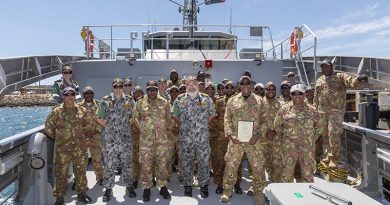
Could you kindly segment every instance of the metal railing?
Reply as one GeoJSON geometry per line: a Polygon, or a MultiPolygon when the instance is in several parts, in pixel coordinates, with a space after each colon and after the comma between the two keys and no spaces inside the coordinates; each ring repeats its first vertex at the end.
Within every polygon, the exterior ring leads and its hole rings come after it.
{"type": "MultiPolygon", "coordinates": [[[[204,40],[213,41],[230,41],[234,44],[228,49],[217,48],[212,50],[216,50],[220,53],[220,56],[224,56],[233,51],[235,59],[239,59],[238,49],[247,48],[258,48],[262,51],[256,52],[247,52],[252,54],[261,53],[262,56],[275,58],[275,52],[263,53],[265,47],[273,49],[274,45],[271,32],[268,26],[236,25],[195,25],[199,30],[192,32],[179,30],[183,25],[169,24],[132,24],[128,25],[118,25],[84,26],[88,33],[92,30],[94,38],[94,49],[92,53],[88,48],[84,54],[89,58],[99,55],[105,55],[106,59],[115,59],[116,55],[121,54],[128,54],[133,53],[133,49],[138,47],[139,51],[135,54],[139,54],[141,59],[145,58],[146,49],[152,57],[156,49],[161,53],[165,52],[165,58],[169,58],[170,53],[179,51],[172,51],[169,47],[171,40],[187,40],[191,42],[204,40]],[[160,40],[169,46],[162,48],[152,44],[155,40],[160,40]],[[206,38],[199,38],[196,32],[209,32],[211,35],[206,38]],[[157,32],[166,32],[166,36],[160,36],[156,38],[152,35],[157,32]],[[151,43],[148,48],[145,48],[144,41],[148,39],[151,43]],[[122,48],[127,48],[131,50],[127,52],[118,52],[117,50],[122,48]],[[99,44],[105,44],[106,50],[97,50],[103,46],[99,44]],[[174,33],[181,32],[181,36],[173,36],[174,33]],[[183,32],[187,32],[189,36],[183,36],[183,32]],[[218,37],[219,33],[224,36],[218,37]],[[264,33],[268,35],[264,38],[264,33]],[[217,36],[212,36],[214,34],[217,36]]],[[[87,36],[86,41],[89,42],[89,35],[87,36]]],[[[199,50],[197,47],[195,50],[199,50]]]]}

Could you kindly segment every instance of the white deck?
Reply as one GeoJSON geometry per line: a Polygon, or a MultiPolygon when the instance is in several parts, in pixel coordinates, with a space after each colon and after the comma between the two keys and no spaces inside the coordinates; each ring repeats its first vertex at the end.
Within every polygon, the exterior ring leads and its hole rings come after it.
{"type": "MultiPolygon", "coordinates": [[[[224,204],[220,202],[220,195],[216,194],[215,191],[217,187],[215,183],[213,183],[213,177],[210,178],[209,193],[209,197],[205,199],[201,198],[199,188],[193,188],[193,197],[187,197],[183,196],[184,188],[178,180],[177,174],[173,174],[170,181],[167,186],[172,196],[171,200],[165,200],[160,196],[157,188],[153,187],[151,190],[151,200],[148,202],[142,202],[142,197],[143,191],[139,186],[136,190],[137,196],[136,198],[130,198],[125,195],[125,186],[122,182],[119,175],[115,177],[115,185],[113,189],[113,196],[107,204],[113,205],[122,204],[140,204],[183,205],[205,205],[224,204]]],[[[94,204],[106,204],[101,200],[104,193],[104,188],[96,183],[95,175],[90,165],[87,172],[88,184],[89,189],[88,194],[91,197],[94,204]]],[[[254,198],[245,194],[250,185],[246,168],[245,168],[241,186],[244,192],[241,196],[233,192],[233,196],[228,204],[250,205],[254,204],[254,198]]],[[[71,184],[68,184],[68,188],[65,199],[66,204],[74,205],[75,204],[80,205],[84,203],[77,202],[77,196],[75,191],[71,190],[71,184]]],[[[315,182],[326,182],[319,178],[315,178],[315,182]]],[[[246,167],[246,163],[244,163],[244,167],[246,167]]]]}

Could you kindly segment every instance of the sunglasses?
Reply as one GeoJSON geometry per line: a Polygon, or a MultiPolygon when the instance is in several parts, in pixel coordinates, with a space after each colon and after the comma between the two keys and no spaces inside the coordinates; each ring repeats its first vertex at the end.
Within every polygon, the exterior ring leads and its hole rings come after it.
{"type": "Polygon", "coordinates": [[[72,74],[72,71],[63,71],[65,72],[61,72],[64,74],[72,74]]]}
{"type": "Polygon", "coordinates": [[[206,76],[204,75],[198,75],[198,77],[202,77],[201,78],[206,76]]]}
{"type": "Polygon", "coordinates": [[[301,92],[293,92],[292,91],[291,96],[302,96],[305,94],[301,92]]]}
{"type": "Polygon", "coordinates": [[[69,93],[64,94],[64,96],[75,96],[75,93],[73,92],[69,93]]]}
{"type": "Polygon", "coordinates": [[[84,95],[93,95],[95,94],[91,92],[88,92],[84,93],[84,95]]]}
{"type": "Polygon", "coordinates": [[[282,90],[291,89],[288,87],[281,87],[282,90]]]}
{"type": "Polygon", "coordinates": [[[170,93],[178,93],[180,91],[176,90],[171,90],[170,93]]]}
{"type": "Polygon", "coordinates": [[[116,89],[122,89],[123,87],[123,85],[118,85],[120,86],[114,85],[113,88],[116,89]]]}
{"type": "Polygon", "coordinates": [[[248,86],[252,84],[250,82],[244,83],[244,82],[240,84],[243,86],[248,86]]]}
{"type": "Polygon", "coordinates": [[[155,88],[150,88],[146,90],[149,92],[157,92],[157,89],[155,88]]]}
{"type": "Polygon", "coordinates": [[[132,84],[124,84],[125,87],[132,87],[132,84]]]}

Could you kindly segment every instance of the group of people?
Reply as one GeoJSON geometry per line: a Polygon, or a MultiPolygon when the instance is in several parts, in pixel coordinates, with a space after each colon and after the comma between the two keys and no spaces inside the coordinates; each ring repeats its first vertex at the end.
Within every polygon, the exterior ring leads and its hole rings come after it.
{"type": "Polygon", "coordinates": [[[54,194],[57,199],[55,205],[64,204],[64,198],[68,177],[68,168],[72,161],[78,201],[90,204],[91,198],[86,194],[87,188],[86,172],[87,166],[87,149],[90,152],[97,183],[105,188],[103,202],[109,201],[113,194],[115,172],[119,169],[126,187],[126,195],[131,198],[137,197],[135,191],[139,183],[143,191],[143,202],[150,201],[151,187],[158,186],[160,195],[165,199],[170,199],[171,195],[167,187],[172,174],[176,157],[179,180],[183,183],[185,196],[192,197],[194,183],[200,186],[200,194],[203,199],[209,196],[210,173],[213,173],[214,182],[217,186],[216,193],[221,194],[221,202],[228,203],[234,192],[241,195],[242,160],[247,159],[249,163],[248,168],[252,182],[247,194],[255,197],[255,205],[265,204],[263,192],[267,173],[269,181],[276,182],[307,182],[313,182],[313,175],[320,160],[330,167],[336,167],[340,157],[340,136],[343,129],[342,122],[345,106],[346,88],[368,85],[367,75],[354,78],[343,73],[334,72],[332,61],[325,59],[321,64],[323,75],[317,81],[315,87],[305,86],[294,81],[294,73],[288,73],[289,81],[283,81],[280,86],[281,96],[276,96],[277,85],[270,81],[265,84],[253,82],[249,71],[245,71],[237,83],[227,79],[217,84],[207,81],[205,72],[199,71],[196,77],[179,78],[179,73],[175,70],[171,71],[169,80],[147,81],[145,95],[140,85],[133,88],[131,79],[114,79],[112,83],[113,92],[103,98],[100,102],[95,100],[93,88],[89,86],[85,87],[82,92],[83,100],[76,102],[76,97],[79,93],[78,83],[71,79],[72,71],[71,66],[64,66],[62,73],[64,77],[53,85],[53,96],[59,105],[53,108],[45,123],[45,130],[48,136],[55,140],[55,164],[56,182],[54,194]]]}

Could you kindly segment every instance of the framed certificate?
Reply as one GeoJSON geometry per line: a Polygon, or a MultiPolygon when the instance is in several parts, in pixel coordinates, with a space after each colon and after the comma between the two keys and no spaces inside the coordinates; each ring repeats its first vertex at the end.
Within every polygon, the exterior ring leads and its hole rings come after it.
{"type": "Polygon", "coordinates": [[[254,122],[252,121],[238,121],[237,132],[237,137],[240,142],[249,142],[249,141],[253,135],[253,130],[254,122]]]}

